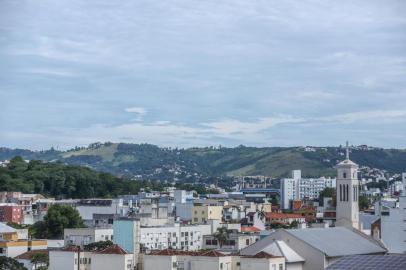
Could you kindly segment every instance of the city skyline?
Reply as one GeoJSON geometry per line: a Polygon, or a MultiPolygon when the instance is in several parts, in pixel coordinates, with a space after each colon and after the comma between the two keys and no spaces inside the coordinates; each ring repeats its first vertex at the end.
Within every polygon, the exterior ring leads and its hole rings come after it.
{"type": "Polygon", "coordinates": [[[64,149],[100,141],[152,144],[183,147],[219,145],[230,146],[244,145],[253,146],[339,145],[348,140],[354,145],[365,144],[380,147],[406,148],[406,18],[406,3],[399,1],[295,1],[233,1],[232,5],[224,1],[141,1],[124,3],[112,1],[27,1],[23,3],[8,0],[0,2],[0,129],[1,146],[24,148],[38,150],[53,147],[64,149]]]}

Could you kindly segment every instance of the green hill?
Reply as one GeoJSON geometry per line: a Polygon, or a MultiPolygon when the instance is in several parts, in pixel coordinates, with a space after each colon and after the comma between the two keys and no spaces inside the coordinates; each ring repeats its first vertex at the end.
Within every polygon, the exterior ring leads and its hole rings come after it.
{"type": "MultiPolygon", "coordinates": [[[[20,149],[0,148],[0,160],[9,159],[19,154],[26,159],[38,159],[48,161],[53,161],[57,160],[67,164],[87,166],[100,171],[109,172],[114,174],[149,179],[170,180],[174,178],[193,181],[221,176],[264,175],[275,177],[287,177],[292,169],[301,169],[304,176],[335,176],[334,166],[344,157],[345,148],[339,147],[315,147],[307,149],[303,147],[264,147],[260,148],[240,146],[233,148],[216,148],[212,147],[183,149],[163,148],[151,144],[95,143],[86,148],[77,148],[67,151],[57,151],[52,149],[47,151],[36,152],[20,149]]],[[[406,170],[406,149],[390,149],[351,147],[351,159],[361,165],[386,170],[392,173],[399,173],[406,170]]]]}

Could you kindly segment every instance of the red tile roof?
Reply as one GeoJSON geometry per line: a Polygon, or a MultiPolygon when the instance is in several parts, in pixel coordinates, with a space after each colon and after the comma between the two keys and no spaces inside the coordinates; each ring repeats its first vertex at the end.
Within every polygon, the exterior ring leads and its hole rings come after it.
{"type": "Polygon", "coordinates": [[[304,218],[303,216],[299,214],[283,213],[267,212],[266,214],[266,218],[275,219],[295,218],[304,218]]]}
{"type": "Polygon", "coordinates": [[[100,251],[99,251],[95,253],[102,254],[117,254],[121,255],[128,254],[125,250],[120,247],[119,245],[115,244],[116,245],[112,245],[100,251]]]}
{"type": "Polygon", "coordinates": [[[243,257],[252,258],[266,258],[268,259],[273,258],[277,258],[281,256],[275,256],[266,252],[262,251],[256,254],[257,255],[249,256],[245,256],[243,257]]]}
{"type": "Polygon", "coordinates": [[[71,245],[65,248],[63,248],[59,251],[77,252],[81,249],[77,246],[71,245]]]}
{"type": "Polygon", "coordinates": [[[45,250],[34,250],[28,251],[24,253],[19,255],[16,257],[14,258],[16,259],[31,260],[32,256],[35,254],[48,254],[49,251],[44,249],[45,250]]]}
{"type": "Polygon", "coordinates": [[[200,256],[211,257],[221,257],[226,256],[226,255],[220,252],[213,250],[211,250],[206,252],[200,253],[200,256]]]}
{"type": "Polygon", "coordinates": [[[214,250],[204,251],[186,251],[170,249],[163,249],[165,250],[160,250],[152,252],[149,254],[148,255],[168,256],[177,256],[175,255],[184,256],[197,256],[214,257],[218,257],[227,256],[222,253],[214,250]]]}
{"type": "Polygon", "coordinates": [[[261,230],[254,226],[242,226],[241,228],[241,232],[257,232],[261,231],[261,230]]]}

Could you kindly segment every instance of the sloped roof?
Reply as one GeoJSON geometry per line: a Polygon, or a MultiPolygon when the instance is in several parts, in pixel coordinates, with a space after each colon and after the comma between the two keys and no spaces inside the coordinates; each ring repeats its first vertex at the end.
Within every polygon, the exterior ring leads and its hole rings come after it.
{"type": "Polygon", "coordinates": [[[201,256],[210,257],[221,257],[226,256],[226,255],[222,253],[215,250],[211,250],[209,251],[198,254],[201,256]]]}
{"type": "Polygon", "coordinates": [[[342,161],[335,166],[349,166],[358,167],[358,164],[355,163],[349,159],[346,159],[342,161]]]}
{"type": "Polygon", "coordinates": [[[17,230],[5,224],[0,222],[0,233],[16,233],[17,231],[17,230]]]}
{"type": "Polygon", "coordinates": [[[245,256],[243,257],[252,258],[267,258],[267,259],[280,257],[282,256],[275,256],[266,252],[262,251],[252,256],[245,256]]]}
{"type": "Polygon", "coordinates": [[[121,255],[128,254],[127,252],[118,245],[116,244],[114,244],[100,251],[99,251],[95,253],[102,254],[116,254],[121,255]]]}
{"type": "Polygon", "coordinates": [[[241,228],[241,232],[257,232],[261,231],[261,230],[254,226],[242,226],[241,228]]]}
{"type": "Polygon", "coordinates": [[[380,269],[391,270],[406,269],[406,254],[389,254],[387,255],[363,255],[345,256],[341,258],[337,261],[331,265],[327,267],[327,270],[346,270],[350,269],[363,270],[382,270],[380,269]]]}
{"type": "Polygon", "coordinates": [[[245,248],[240,251],[240,255],[245,256],[254,256],[260,252],[265,252],[269,254],[273,254],[275,256],[284,256],[287,262],[301,262],[305,260],[299,255],[283,241],[276,240],[266,237],[249,246],[245,248]]]}
{"type": "Polygon", "coordinates": [[[35,254],[48,254],[49,252],[49,251],[45,249],[43,250],[34,250],[28,251],[15,257],[15,259],[30,260],[31,260],[32,256],[35,254]]]}
{"type": "Polygon", "coordinates": [[[298,229],[283,230],[324,253],[325,255],[330,257],[365,254],[382,253],[387,251],[373,239],[365,235],[360,232],[343,227],[335,227],[331,228],[320,228],[298,229]]]}
{"type": "Polygon", "coordinates": [[[74,245],[69,245],[71,246],[68,246],[64,248],[63,247],[60,251],[74,252],[78,252],[80,249],[79,247],[74,245]]]}
{"type": "Polygon", "coordinates": [[[265,214],[267,218],[271,218],[272,219],[276,218],[280,219],[295,218],[303,218],[305,217],[299,214],[287,213],[268,212],[267,212],[266,214],[265,214]]]}

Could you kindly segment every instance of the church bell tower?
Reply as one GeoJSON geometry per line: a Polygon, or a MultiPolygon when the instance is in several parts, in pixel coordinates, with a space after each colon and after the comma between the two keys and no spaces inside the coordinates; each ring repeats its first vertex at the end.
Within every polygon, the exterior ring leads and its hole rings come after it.
{"type": "Polygon", "coordinates": [[[336,192],[336,221],[335,225],[338,226],[352,227],[358,229],[359,229],[359,208],[358,204],[359,190],[358,169],[358,165],[349,159],[349,147],[347,141],[346,146],[346,159],[338,164],[336,167],[337,169],[336,192]]]}

